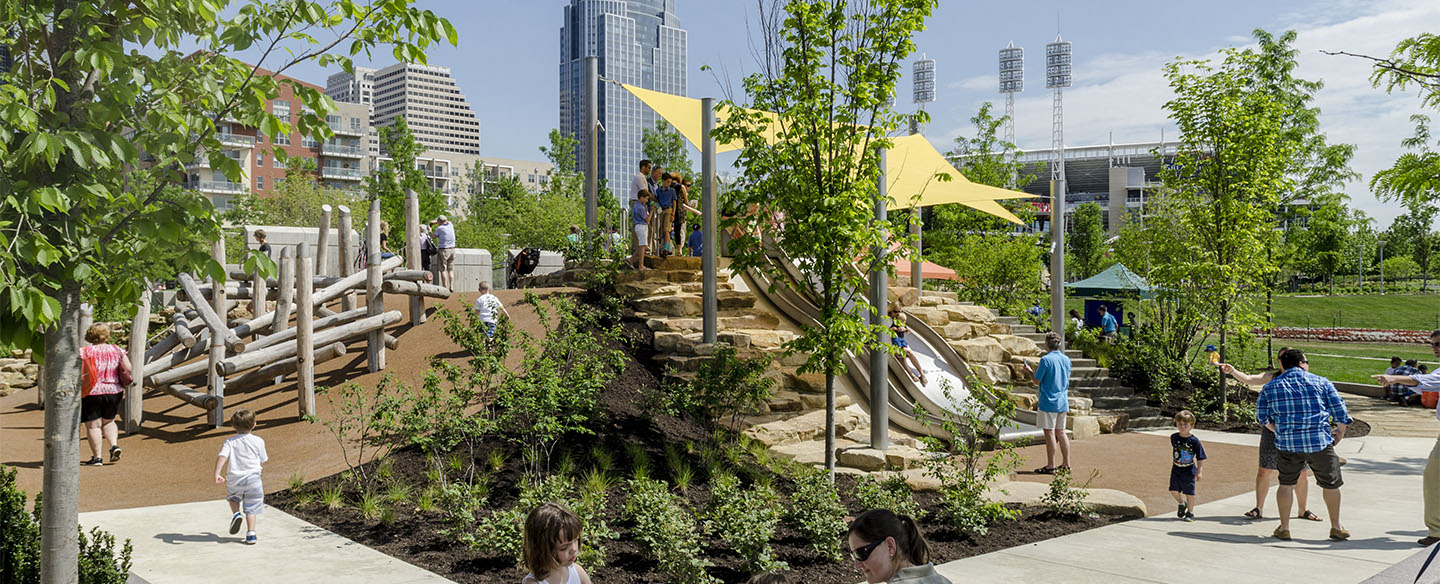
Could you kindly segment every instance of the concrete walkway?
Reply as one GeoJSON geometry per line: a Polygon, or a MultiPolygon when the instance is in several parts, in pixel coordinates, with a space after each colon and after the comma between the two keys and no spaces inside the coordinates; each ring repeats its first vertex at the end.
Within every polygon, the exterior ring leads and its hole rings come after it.
{"type": "Polygon", "coordinates": [[[451,582],[433,573],[388,556],[267,506],[260,516],[258,545],[243,544],[244,530],[238,535],[228,534],[228,505],[219,500],[215,501],[82,513],[79,521],[86,530],[96,525],[114,534],[119,542],[128,537],[134,547],[131,584],[251,583],[302,584],[343,580],[350,584],[439,584],[451,582]]]}
{"type": "MultiPolygon", "coordinates": [[[[1328,522],[1291,521],[1294,541],[1282,542],[1269,536],[1279,522],[1274,518],[1251,522],[1241,516],[1254,505],[1249,493],[1198,506],[1196,523],[1181,522],[1172,515],[1160,515],[943,564],[938,571],[957,582],[1171,582],[1188,584],[1201,581],[1231,584],[1284,582],[1298,577],[1305,582],[1361,582],[1421,551],[1414,541],[1425,535],[1422,518],[1421,473],[1435,439],[1431,439],[1376,436],[1342,441],[1338,448],[1345,457],[1342,518],[1353,539],[1341,543],[1327,540],[1328,522]]],[[[1203,442],[1257,445],[1259,436],[1201,432],[1203,442]]],[[[1322,516],[1327,516],[1318,492],[1312,494],[1312,509],[1322,516]]]]}

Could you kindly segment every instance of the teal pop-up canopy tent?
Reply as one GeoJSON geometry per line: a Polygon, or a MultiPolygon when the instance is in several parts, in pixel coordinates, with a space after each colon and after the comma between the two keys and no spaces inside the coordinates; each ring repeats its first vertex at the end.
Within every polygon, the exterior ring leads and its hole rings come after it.
{"type": "Polygon", "coordinates": [[[1120,264],[1116,264],[1090,278],[1066,285],[1067,293],[1074,296],[1091,297],[1136,297],[1144,299],[1154,298],[1154,289],[1148,282],[1120,264]]]}

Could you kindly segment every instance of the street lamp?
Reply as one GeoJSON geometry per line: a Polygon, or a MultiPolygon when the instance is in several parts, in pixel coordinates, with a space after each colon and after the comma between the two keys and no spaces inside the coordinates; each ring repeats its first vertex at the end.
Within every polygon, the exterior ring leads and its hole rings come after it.
{"type": "Polygon", "coordinates": [[[1382,240],[1378,240],[1379,251],[1379,257],[1380,271],[1379,275],[1380,291],[1380,295],[1384,295],[1385,291],[1384,284],[1384,274],[1383,270],[1384,252],[1386,241],[1382,240]]]}

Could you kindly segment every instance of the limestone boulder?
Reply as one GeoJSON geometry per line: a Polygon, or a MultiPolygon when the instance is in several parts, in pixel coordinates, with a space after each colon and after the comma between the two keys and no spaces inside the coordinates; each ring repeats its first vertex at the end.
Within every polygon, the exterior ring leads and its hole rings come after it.
{"type": "Polygon", "coordinates": [[[917,300],[916,305],[923,307],[935,307],[940,305],[946,303],[945,299],[938,297],[927,295],[920,296],[917,300]]]}
{"type": "Polygon", "coordinates": [[[958,322],[951,322],[940,329],[941,334],[946,338],[952,340],[962,340],[974,338],[988,334],[988,328],[983,325],[977,325],[976,323],[958,322]]]}
{"type": "Polygon", "coordinates": [[[1129,420],[1129,415],[1124,413],[1109,413],[1096,416],[1102,434],[1109,434],[1122,432],[1127,429],[1129,420]]]}
{"type": "Polygon", "coordinates": [[[971,363],[1002,362],[1006,360],[1006,353],[1004,347],[994,337],[978,337],[978,338],[955,341],[951,341],[950,344],[962,358],[971,363]]]}
{"type": "MultiPolygon", "coordinates": [[[[1112,489],[1093,488],[1084,490],[1087,494],[1085,501],[1096,513],[1138,518],[1146,516],[1147,510],[1143,502],[1133,495],[1112,489]]],[[[1044,507],[1043,498],[1049,491],[1049,483],[1022,481],[1016,481],[988,486],[985,496],[987,499],[1031,507],[1044,507]]]]}
{"type": "Polygon", "coordinates": [[[964,305],[955,304],[951,305],[943,305],[937,308],[946,312],[949,316],[950,320],[956,321],[982,323],[991,323],[995,322],[995,316],[988,308],[976,305],[964,305]]]}
{"type": "Polygon", "coordinates": [[[885,452],[867,447],[854,447],[837,451],[836,464],[866,471],[879,471],[887,469],[887,458],[885,452]]]}
{"type": "Polygon", "coordinates": [[[1036,410],[1038,405],[1038,397],[1036,394],[1020,393],[1012,393],[1011,396],[1017,404],[1017,408],[1027,410],[1036,410]]]}
{"type": "MultiPolygon", "coordinates": [[[[794,339],[796,335],[792,332],[780,330],[758,330],[749,332],[750,341],[751,345],[762,348],[778,348],[783,344],[794,339]]],[[[804,356],[801,355],[802,361],[802,365],[804,356]]]]}
{"type": "Polygon", "coordinates": [[[921,295],[924,297],[930,297],[939,298],[952,303],[958,302],[958,297],[957,293],[952,291],[930,290],[924,290],[921,295]]]}
{"type": "Polygon", "coordinates": [[[891,286],[887,288],[887,297],[891,303],[897,303],[904,308],[918,304],[919,294],[916,288],[904,286],[891,286]]]}
{"type": "Polygon", "coordinates": [[[632,307],[637,311],[642,311],[652,315],[679,317],[690,317],[699,316],[701,311],[701,300],[700,296],[676,294],[676,295],[655,296],[636,299],[631,301],[632,307]]]}
{"type": "Polygon", "coordinates": [[[616,284],[616,291],[622,298],[633,298],[657,295],[668,295],[680,292],[680,287],[664,280],[645,279],[645,280],[622,281],[616,284]]]}
{"type": "Polygon", "coordinates": [[[1090,415],[1073,415],[1067,416],[1067,428],[1070,430],[1072,439],[1078,440],[1096,437],[1100,435],[1100,427],[1096,416],[1090,415]]]}
{"type": "Polygon", "coordinates": [[[927,473],[926,469],[920,468],[913,468],[901,472],[907,483],[913,491],[920,492],[931,492],[938,491],[941,486],[941,481],[927,473]]]}
{"type": "Polygon", "coordinates": [[[752,293],[745,291],[729,290],[717,291],[717,301],[718,309],[723,310],[744,309],[753,307],[755,303],[755,297],[752,293]]]}
{"type": "Polygon", "coordinates": [[[773,392],[771,397],[768,401],[771,412],[797,412],[804,410],[804,405],[799,394],[794,392],[784,391],[773,392]]]}
{"type": "Polygon", "coordinates": [[[894,470],[906,470],[920,467],[923,463],[925,454],[919,450],[910,446],[904,445],[892,445],[885,451],[886,463],[887,468],[894,470]]]}
{"type": "Polygon", "coordinates": [[[976,376],[981,382],[993,385],[1007,383],[1011,380],[1009,368],[1002,364],[969,362],[969,365],[976,376]]]}
{"type": "Polygon", "coordinates": [[[656,351],[662,353],[675,353],[679,342],[685,335],[679,332],[658,332],[654,334],[653,346],[656,351]]]}
{"type": "Polygon", "coordinates": [[[753,312],[742,316],[718,317],[718,323],[721,329],[746,329],[775,330],[779,325],[779,319],[776,315],[766,312],[753,312]]]}
{"type": "MultiPolygon", "coordinates": [[[[799,394],[800,399],[804,405],[804,410],[811,410],[822,409],[826,407],[826,397],[823,393],[817,394],[811,393],[799,394]]],[[[845,393],[837,392],[836,399],[836,408],[842,408],[847,407],[853,403],[849,395],[845,393]]]]}
{"type": "Polygon", "coordinates": [[[1038,357],[1043,355],[1040,347],[1035,342],[1025,338],[1012,335],[992,335],[1004,348],[1008,358],[1023,357],[1038,357]]]}
{"type": "Polygon", "coordinates": [[[911,307],[905,310],[912,318],[917,318],[934,327],[942,327],[950,322],[950,315],[943,309],[947,307],[911,307]]]}
{"type": "Polygon", "coordinates": [[[1148,514],[1147,508],[1142,500],[1135,496],[1118,490],[1097,488],[1086,489],[1088,493],[1086,502],[1094,512],[1106,515],[1115,515],[1124,517],[1143,518],[1148,514]]]}

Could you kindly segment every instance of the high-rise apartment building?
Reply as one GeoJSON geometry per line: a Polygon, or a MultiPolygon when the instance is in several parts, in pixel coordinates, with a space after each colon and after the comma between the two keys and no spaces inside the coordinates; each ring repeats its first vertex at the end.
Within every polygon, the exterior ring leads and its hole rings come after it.
{"type": "Polygon", "coordinates": [[[375,69],[355,66],[352,73],[341,72],[328,76],[325,94],[337,102],[354,103],[368,105],[373,105],[373,92],[375,69]]]}
{"type": "MultiPolygon", "coordinates": [[[[564,9],[564,20],[560,32],[561,56],[559,72],[560,106],[560,131],[577,137],[577,166],[583,170],[588,156],[588,133],[591,129],[585,127],[587,91],[584,78],[584,56],[598,56],[599,75],[607,79],[676,95],[687,94],[687,70],[688,38],[675,13],[676,0],[572,0],[564,9]]],[[[599,86],[599,121],[604,130],[600,136],[598,151],[601,179],[607,179],[612,189],[627,184],[643,156],[642,139],[644,129],[654,127],[657,115],[618,85],[601,82],[599,86]]],[[[634,198],[635,193],[615,193],[623,201],[634,198]]]]}
{"type": "MultiPolygon", "coordinates": [[[[448,67],[400,63],[373,72],[372,125],[377,128],[391,126],[397,117],[403,116],[415,139],[431,151],[478,155],[480,146],[480,124],[466,98],[453,79],[448,67]]],[[[364,95],[364,81],[352,81],[358,101],[364,95]]]]}

